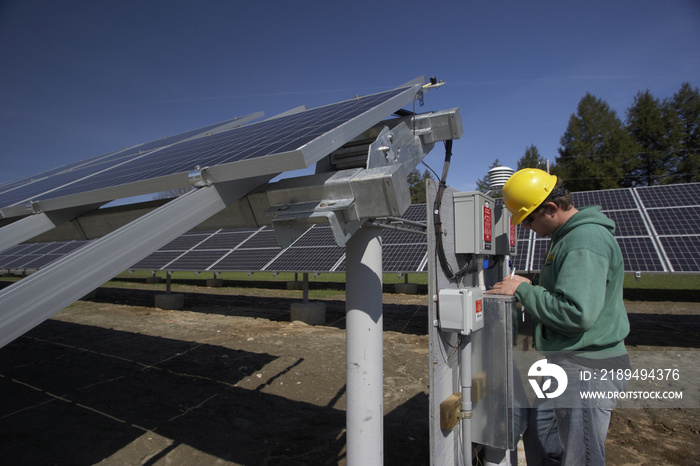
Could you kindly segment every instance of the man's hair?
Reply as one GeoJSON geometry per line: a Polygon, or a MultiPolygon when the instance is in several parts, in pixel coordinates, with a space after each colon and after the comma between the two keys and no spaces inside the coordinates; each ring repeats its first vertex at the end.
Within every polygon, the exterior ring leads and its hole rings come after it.
{"type": "Polygon", "coordinates": [[[554,188],[547,198],[546,198],[534,212],[542,211],[548,202],[554,202],[560,210],[567,211],[573,207],[571,201],[571,195],[567,188],[565,187],[561,178],[558,178],[554,188]]]}

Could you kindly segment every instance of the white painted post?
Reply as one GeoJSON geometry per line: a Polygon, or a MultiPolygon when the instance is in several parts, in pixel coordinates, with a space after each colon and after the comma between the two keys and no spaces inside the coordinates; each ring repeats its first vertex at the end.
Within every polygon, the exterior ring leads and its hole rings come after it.
{"type": "Polygon", "coordinates": [[[346,416],[347,438],[347,466],[383,465],[383,349],[382,248],[380,233],[378,229],[364,227],[359,229],[346,244],[346,364],[347,406],[346,416]]]}
{"type": "Polygon", "coordinates": [[[472,383],[471,350],[472,347],[471,336],[468,336],[466,341],[459,354],[460,372],[460,382],[462,395],[461,408],[462,414],[466,414],[470,417],[463,418],[461,423],[463,463],[466,465],[471,465],[473,460],[472,451],[471,417],[472,409],[471,389],[472,383]]]}

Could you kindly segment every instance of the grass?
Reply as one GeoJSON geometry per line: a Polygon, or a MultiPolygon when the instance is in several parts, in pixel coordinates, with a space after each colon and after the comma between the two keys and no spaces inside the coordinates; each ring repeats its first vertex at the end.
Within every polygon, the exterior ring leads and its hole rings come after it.
{"type": "MultiPolygon", "coordinates": [[[[624,284],[625,290],[700,290],[700,275],[656,274],[644,274],[638,279],[632,274],[626,274],[624,284]]],[[[269,282],[275,287],[274,283],[285,284],[289,281],[303,280],[303,274],[285,273],[274,274],[270,272],[258,272],[251,274],[243,272],[225,272],[218,275],[218,278],[231,282],[248,282],[252,283],[269,282]]],[[[405,282],[407,276],[407,282],[427,286],[428,280],[427,273],[416,273],[400,276],[394,273],[384,273],[383,278],[383,283],[389,285],[405,282]]],[[[345,284],[345,273],[322,273],[317,276],[310,273],[308,279],[311,286],[325,284],[331,287],[337,287],[345,284]]],[[[191,272],[172,272],[172,281],[201,282],[214,277],[213,272],[205,272],[198,274],[191,272]]],[[[144,279],[151,276],[151,272],[141,271],[121,273],[115,280],[127,280],[144,279]]],[[[164,277],[164,273],[160,271],[159,276],[164,277]]]]}
{"type": "MultiPolygon", "coordinates": [[[[627,300],[700,302],[700,275],[656,274],[644,274],[637,280],[633,274],[626,274],[624,284],[624,295],[627,300]]],[[[303,280],[303,274],[285,273],[258,272],[251,274],[243,272],[226,272],[218,275],[218,278],[223,279],[227,287],[255,289],[286,289],[288,281],[303,280]]],[[[333,296],[343,292],[345,284],[345,273],[323,273],[318,275],[309,274],[310,297],[317,299],[333,296]]],[[[386,292],[393,292],[393,284],[407,282],[417,284],[419,293],[427,293],[428,273],[417,273],[400,276],[394,273],[386,273],[382,276],[386,292]]],[[[172,282],[205,287],[206,280],[215,277],[212,272],[197,273],[191,272],[172,272],[172,282]]],[[[106,284],[119,287],[119,282],[144,282],[146,278],[152,276],[151,272],[140,271],[122,273],[106,284]]],[[[4,277],[3,281],[16,281],[20,277],[4,277]]],[[[157,275],[164,278],[166,273],[161,272],[157,275]]],[[[301,297],[301,291],[297,292],[301,297]]]]}

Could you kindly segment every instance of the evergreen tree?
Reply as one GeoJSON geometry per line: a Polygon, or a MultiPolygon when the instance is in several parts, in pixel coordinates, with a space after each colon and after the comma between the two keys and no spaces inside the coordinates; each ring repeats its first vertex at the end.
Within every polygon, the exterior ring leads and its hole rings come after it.
{"type": "Polygon", "coordinates": [[[663,110],[661,103],[648,90],[637,94],[632,105],[627,111],[626,126],[629,133],[639,147],[636,158],[629,163],[625,175],[627,185],[635,185],[648,186],[667,183],[673,170],[674,156],[669,137],[673,124],[663,110]]]}
{"type": "Polygon", "coordinates": [[[536,146],[534,144],[527,147],[523,156],[518,161],[516,171],[526,168],[536,168],[547,171],[547,163],[545,159],[541,156],[536,146]]]}
{"type": "Polygon", "coordinates": [[[431,174],[427,169],[421,174],[418,169],[414,169],[407,177],[408,181],[412,204],[419,204],[426,203],[426,181],[433,178],[431,174]]]}
{"type": "MultiPolygon", "coordinates": [[[[485,193],[489,193],[490,189],[491,191],[490,185],[488,171],[482,178],[477,180],[476,185],[476,190],[485,193]]],[[[489,170],[493,168],[502,166],[498,158],[489,166],[489,170]]],[[[501,197],[500,195],[495,197],[501,197]]]]}
{"type": "Polygon", "coordinates": [[[685,81],[678,92],[670,99],[664,100],[664,109],[667,114],[667,118],[674,123],[669,131],[676,157],[676,168],[670,182],[700,182],[700,94],[697,87],[693,88],[685,81]]]}
{"type": "Polygon", "coordinates": [[[624,168],[629,164],[634,152],[634,142],[625,130],[621,121],[608,104],[587,92],[578,104],[577,113],[571,115],[567,129],[560,142],[559,156],[556,160],[556,166],[551,170],[557,175],[562,177],[571,191],[577,191],[618,188],[625,185],[624,168]]]}

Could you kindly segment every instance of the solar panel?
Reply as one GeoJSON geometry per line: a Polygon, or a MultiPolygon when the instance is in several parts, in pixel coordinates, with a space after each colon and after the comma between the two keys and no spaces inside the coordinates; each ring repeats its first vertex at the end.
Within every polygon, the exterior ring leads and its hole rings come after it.
{"type": "Polygon", "coordinates": [[[340,259],[344,256],[345,252],[344,248],[327,246],[325,247],[305,247],[289,248],[286,250],[266,267],[266,270],[278,272],[288,271],[289,272],[315,272],[334,271],[336,265],[340,259]]]}
{"type": "Polygon", "coordinates": [[[649,230],[646,225],[640,211],[636,210],[622,210],[618,211],[608,211],[604,214],[615,222],[615,229],[614,236],[619,237],[642,236],[649,236],[650,234],[649,230]]]}
{"type": "Polygon", "coordinates": [[[292,247],[315,247],[328,246],[337,247],[331,227],[328,225],[317,224],[308,229],[306,232],[295,241],[292,247]]]}
{"type": "Polygon", "coordinates": [[[240,231],[222,231],[217,234],[211,236],[194,247],[197,250],[205,249],[222,250],[220,249],[229,250],[239,245],[254,234],[257,230],[246,230],[240,231]]]}
{"type": "Polygon", "coordinates": [[[678,206],[685,206],[700,205],[700,183],[689,183],[685,184],[666,185],[634,188],[645,208],[662,208],[678,206]]]}
{"type": "Polygon", "coordinates": [[[634,188],[641,206],[647,216],[651,227],[657,235],[659,249],[671,272],[695,273],[700,272],[700,265],[698,259],[698,244],[700,236],[700,183],[681,184],[634,188]]]}
{"type": "Polygon", "coordinates": [[[150,270],[152,271],[161,270],[168,264],[184,253],[180,251],[156,251],[137,263],[131,268],[134,270],[150,270]]]}
{"type": "MultiPolygon", "coordinates": [[[[616,223],[615,237],[622,251],[625,271],[653,273],[666,272],[697,273],[700,254],[700,207],[693,193],[697,193],[700,183],[581,193],[573,193],[578,201],[598,201],[604,203],[610,210],[603,212],[616,223]],[[642,209],[650,199],[658,205],[672,204],[673,208],[659,207],[642,209]]],[[[337,247],[329,225],[317,224],[309,228],[291,247],[284,250],[280,247],[272,228],[226,230],[203,232],[191,232],[183,235],[132,267],[132,269],[153,270],[272,271],[317,272],[344,271],[344,248],[337,247]]],[[[387,272],[406,273],[424,269],[427,247],[425,236],[403,231],[384,229],[382,233],[383,240],[384,268],[387,272]]],[[[0,268],[22,268],[30,264],[39,266],[48,260],[82,246],[85,242],[74,241],[59,243],[18,245],[0,254],[0,268]]],[[[513,257],[513,266],[520,271],[539,271],[551,239],[538,237],[526,227],[518,226],[516,230],[519,255],[513,257]]],[[[411,205],[403,218],[420,222],[426,219],[425,204],[411,205]]]]}
{"type": "MultiPolygon", "coordinates": [[[[13,184],[0,193],[0,208],[6,217],[26,214],[24,204],[29,201],[41,201],[63,198],[61,207],[104,201],[187,186],[189,172],[199,167],[208,167],[210,179],[217,182],[279,173],[290,170],[308,167],[385,117],[413,100],[418,85],[410,85],[400,88],[350,100],[222,131],[196,131],[85,161],[13,184]]],[[[232,126],[230,121],[223,124],[211,125],[213,129],[232,126]]]]}
{"type": "Polygon", "coordinates": [[[658,235],[663,236],[680,236],[700,234],[700,207],[676,207],[672,209],[649,209],[647,213],[658,235]]]}
{"type": "Polygon", "coordinates": [[[154,141],[120,150],[90,159],[76,162],[52,169],[35,175],[7,183],[0,186],[0,207],[6,207],[19,202],[24,202],[49,197],[56,197],[56,189],[76,183],[76,188],[83,185],[78,181],[88,177],[97,176],[105,171],[117,166],[133,162],[160,148],[183,141],[198,135],[204,136],[209,134],[217,128],[229,128],[232,122],[246,122],[248,118],[235,118],[229,121],[221,122],[154,141]]]}
{"type": "Polygon", "coordinates": [[[0,254],[0,268],[5,269],[25,269],[32,270],[41,268],[62,257],[66,254],[89,243],[88,241],[69,241],[71,242],[38,243],[18,245],[8,249],[0,254]]]}
{"type": "Polygon", "coordinates": [[[656,272],[665,270],[663,263],[654,245],[652,238],[648,237],[627,237],[623,238],[616,238],[621,249],[623,260],[624,270],[628,272],[656,272]]]}
{"type": "Polygon", "coordinates": [[[700,268],[700,235],[683,237],[661,237],[660,240],[662,246],[669,261],[671,267],[674,272],[692,272],[697,273],[700,268]]]}
{"type": "MultiPolygon", "coordinates": [[[[600,205],[603,213],[614,221],[616,226],[614,235],[620,246],[625,260],[625,271],[630,272],[645,272],[654,273],[667,272],[668,268],[663,257],[663,252],[654,239],[655,235],[644,213],[643,204],[637,194],[639,188],[635,189],[624,188],[620,189],[571,193],[573,205],[578,208],[590,205],[600,205]]],[[[521,251],[529,257],[528,270],[535,272],[539,270],[549,243],[547,239],[539,238],[533,233],[530,242],[523,239],[525,227],[518,230],[518,240],[524,240],[521,251]]],[[[667,198],[663,189],[655,189],[651,198],[658,199],[667,198]]]]}
{"type": "Polygon", "coordinates": [[[390,244],[388,245],[383,245],[383,270],[386,272],[408,272],[425,270],[426,261],[427,245],[421,244],[390,244]]]}
{"type": "Polygon", "coordinates": [[[241,249],[235,250],[215,264],[210,270],[217,271],[242,271],[253,272],[265,270],[265,266],[269,263],[281,252],[281,248],[258,249],[241,249]]]}
{"type": "Polygon", "coordinates": [[[575,192],[571,193],[573,205],[579,207],[594,205],[599,205],[603,211],[616,210],[637,209],[632,192],[628,189],[617,189],[613,190],[592,191],[582,192],[575,192]]]}
{"type": "Polygon", "coordinates": [[[412,221],[417,222],[425,223],[427,221],[427,217],[426,204],[411,204],[401,218],[412,221]]]}
{"type": "Polygon", "coordinates": [[[529,239],[527,240],[517,240],[516,246],[518,254],[512,257],[512,266],[516,268],[519,271],[528,271],[528,255],[530,248],[530,243],[529,239]]]}

